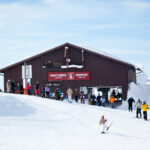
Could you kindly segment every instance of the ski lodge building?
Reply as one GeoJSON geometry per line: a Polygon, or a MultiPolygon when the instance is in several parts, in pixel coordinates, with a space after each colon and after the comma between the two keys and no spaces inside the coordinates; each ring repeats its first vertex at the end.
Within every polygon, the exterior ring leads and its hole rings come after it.
{"type": "Polygon", "coordinates": [[[121,99],[126,99],[127,97],[128,83],[132,82],[136,82],[136,71],[135,66],[129,63],[107,56],[103,54],[68,43],[66,43],[59,46],[39,54],[6,67],[1,69],[0,70],[1,73],[4,73],[4,90],[6,93],[6,82],[9,80],[13,80],[17,83],[21,83],[25,87],[26,83],[30,82],[32,93],[32,95],[37,81],[38,81],[40,85],[40,92],[43,86],[48,85],[50,86],[50,92],[54,93],[58,87],[64,94],[64,96],[67,96],[66,91],[70,87],[74,92],[76,88],[79,92],[82,91],[86,94],[86,98],[90,96],[91,92],[95,92],[95,94],[99,93],[109,99],[110,94],[115,90],[116,94],[120,94],[121,99]]]}

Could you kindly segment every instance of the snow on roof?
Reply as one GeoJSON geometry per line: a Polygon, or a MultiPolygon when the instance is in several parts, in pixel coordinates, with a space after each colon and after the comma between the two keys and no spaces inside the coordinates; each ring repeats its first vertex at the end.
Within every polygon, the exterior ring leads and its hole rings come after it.
{"type": "Polygon", "coordinates": [[[105,52],[101,50],[96,49],[86,45],[82,46],[84,45],[78,47],[82,47],[84,49],[82,50],[87,49],[88,50],[96,53],[102,55],[111,59],[114,59],[121,62],[134,66],[136,68],[137,68],[135,64],[130,63],[120,58],[109,53],[105,52]]]}

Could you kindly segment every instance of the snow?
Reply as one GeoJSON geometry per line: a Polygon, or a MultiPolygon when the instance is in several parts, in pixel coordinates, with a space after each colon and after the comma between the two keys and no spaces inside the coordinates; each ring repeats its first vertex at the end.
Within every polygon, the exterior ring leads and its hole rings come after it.
{"type": "Polygon", "coordinates": [[[143,72],[139,74],[137,74],[137,84],[148,84],[149,78],[147,74],[143,72]]]}
{"type": "Polygon", "coordinates": [[[134,83],[131,83],[129,89],[128,93],[128,97],[133,96],[133,98],[137,100],[139,97],[142,101],[146,101],[150,106],[150,85],[146,84],[140,84],[138,85],[134,83]]]}
{"type": "Polygon", "coordinates": [[[70,68],[80,68],[78,69],[83,68],[83,65],[75,65],[71,64],[73,65],[67,65],[69,66],[64,65],[60,67],[63,69],[70,68]]]}
{"type": "MultiPolygon", "coordinates": [[[[0,149],[3,150],[65,150],[98,150],[103,149],[108,150],[112,149],[119,150],[135,150],[133,149],[140,150],[141,148],[145,150],[149,150],[150,144],[150,136],[149,132],[150,126],[150,121],[145,121],[142,119],[135,119],[135,112],[130,112],[121,110],[88,105],[84,104],[69,103],[65,101],[59,101],[32,96],[18,95],[0,93],[0,149]],[[99,127],[99,120],[103,113],[108,120],[107,125],[109,125],[113,120],[113,123],[108,133],[109,134],[101,135],[101,127],[99,127]]],[[[150,114],[148,111],[148,117],[150,114]]]]}

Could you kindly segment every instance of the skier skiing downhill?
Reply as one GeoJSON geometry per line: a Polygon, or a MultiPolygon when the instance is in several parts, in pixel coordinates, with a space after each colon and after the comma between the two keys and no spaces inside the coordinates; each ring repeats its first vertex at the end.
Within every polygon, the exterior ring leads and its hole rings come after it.
{"type": "Polygon", "coordinates": [[[105,128],[107,131],[107,127],[105,123],[106,123],[107,119],[104,118],[104,116],[103,114],[100,120],[99,125],[102,125],[103,127],[103,129],[101,133],[103,133],[101,134],[105,133],[105,128]]]}

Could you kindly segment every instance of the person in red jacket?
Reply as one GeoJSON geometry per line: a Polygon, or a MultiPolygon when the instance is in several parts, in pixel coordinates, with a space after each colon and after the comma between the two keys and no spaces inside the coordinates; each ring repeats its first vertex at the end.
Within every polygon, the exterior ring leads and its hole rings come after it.
{"type": "Polygon", "coordinates": [[[26,85],[27,96],[28,94],[29,96],[30,90],[30,88],[29,81],[26,85]]]}
{"type": "Polygon", "coordinates": [[[38,96],[39,94],[39,89],[34,88],[36,89],[35,90],[34,93],[35,91],[35,96],[38,96]]]}

